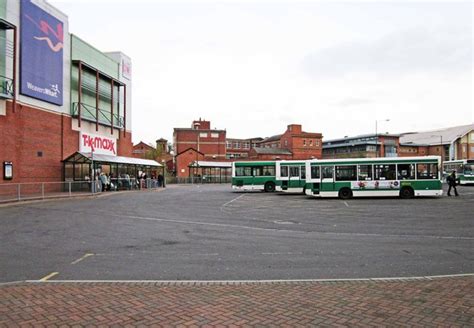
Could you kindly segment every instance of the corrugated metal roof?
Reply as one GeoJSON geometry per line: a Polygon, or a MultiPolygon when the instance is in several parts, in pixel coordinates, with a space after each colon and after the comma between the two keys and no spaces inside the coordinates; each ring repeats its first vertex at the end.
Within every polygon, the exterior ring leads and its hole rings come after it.
{"type": "Polygon", "coordinates": [[[415,133],[406,133],[401,135],[400,140],[400,145],[441,145],[441,140],[443,145],[450,144],[459,138],[474,130],[474,124],[470,124],[468,125],[458,126],[444,129],[440,129],[421,132],[415,133]]]}

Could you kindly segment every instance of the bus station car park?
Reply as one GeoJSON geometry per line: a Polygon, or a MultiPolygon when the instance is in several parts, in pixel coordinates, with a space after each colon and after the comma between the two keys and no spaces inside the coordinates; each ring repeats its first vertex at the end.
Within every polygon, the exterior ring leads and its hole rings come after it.
{"type": "Polygon", "coordinates": [[[410,199],[368,197],[344,200],[333,198],[316,199],[303,194],[283,194],[259,192],[234,193],[228,184],[216,185],[196,185],[169,185],[162,191],[125,192],[92,198],[26,203],[0,208],[2,227],[0,234],[0,275],[2,282],[22,280],[38,280],[57,272],[50,280],[223,280],[368,278],[419,276],[474,273],[474,260],[472,218],[474,210],[474,186],[459,186],[460,197],[430,197],[410,199]]]}

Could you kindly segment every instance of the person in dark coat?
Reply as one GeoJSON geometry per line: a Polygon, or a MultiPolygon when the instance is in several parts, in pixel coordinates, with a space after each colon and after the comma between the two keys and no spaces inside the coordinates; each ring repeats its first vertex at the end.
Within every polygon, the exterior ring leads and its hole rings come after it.
{"type": "Polygon", "coordinates": [[[454,190],[455,196],[459,196],[459,195],[457,191],[456,186],[457,182],[456,173],[454,170],[447,178],[447,181],[449,186],[447,194],[448,196],[452,196],[450,195],[452,187],[454,190]]]}

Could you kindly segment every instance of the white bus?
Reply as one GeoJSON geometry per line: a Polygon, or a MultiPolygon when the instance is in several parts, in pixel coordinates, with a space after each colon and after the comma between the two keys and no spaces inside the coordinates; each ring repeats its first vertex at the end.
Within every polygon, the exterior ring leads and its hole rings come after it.
{"type": "Polygon", "coordinates": [[[453,171],[456,171],[456,175],[460,185],[474,184],[474,160],[469,160],[465,159],[463,160],[444,161],[443,166],[443,175],[445,179],[453,171]]]}
{"type": "Polygon", "coordinates": [[[407,157],[361,158],[322,160],[312,160],[306,162],[306,194],[315,197],[338,197],[344,199],[360,196],[398,196],[402,198],[411,198],[417,196],[441,196],[443,192],[440,171],[440,164],[441,158],[437,156],[425,156],[423,157],[407,157]]]}

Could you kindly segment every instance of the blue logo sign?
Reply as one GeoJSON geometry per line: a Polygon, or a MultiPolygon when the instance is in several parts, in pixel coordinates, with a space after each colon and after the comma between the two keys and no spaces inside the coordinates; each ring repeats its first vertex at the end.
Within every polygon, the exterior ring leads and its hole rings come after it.
{"type": "Polygon", "coordinates": [[[37,6],[33,4],[28,0],[22,0],[21,5],[21,51],[20,58],[21,62],[20,75],[20,79],[21,83],[20,92],[25,95],[48,102],[59,105],[63,105],[63,54],[64,40],[63,23],[37,6]]]}

